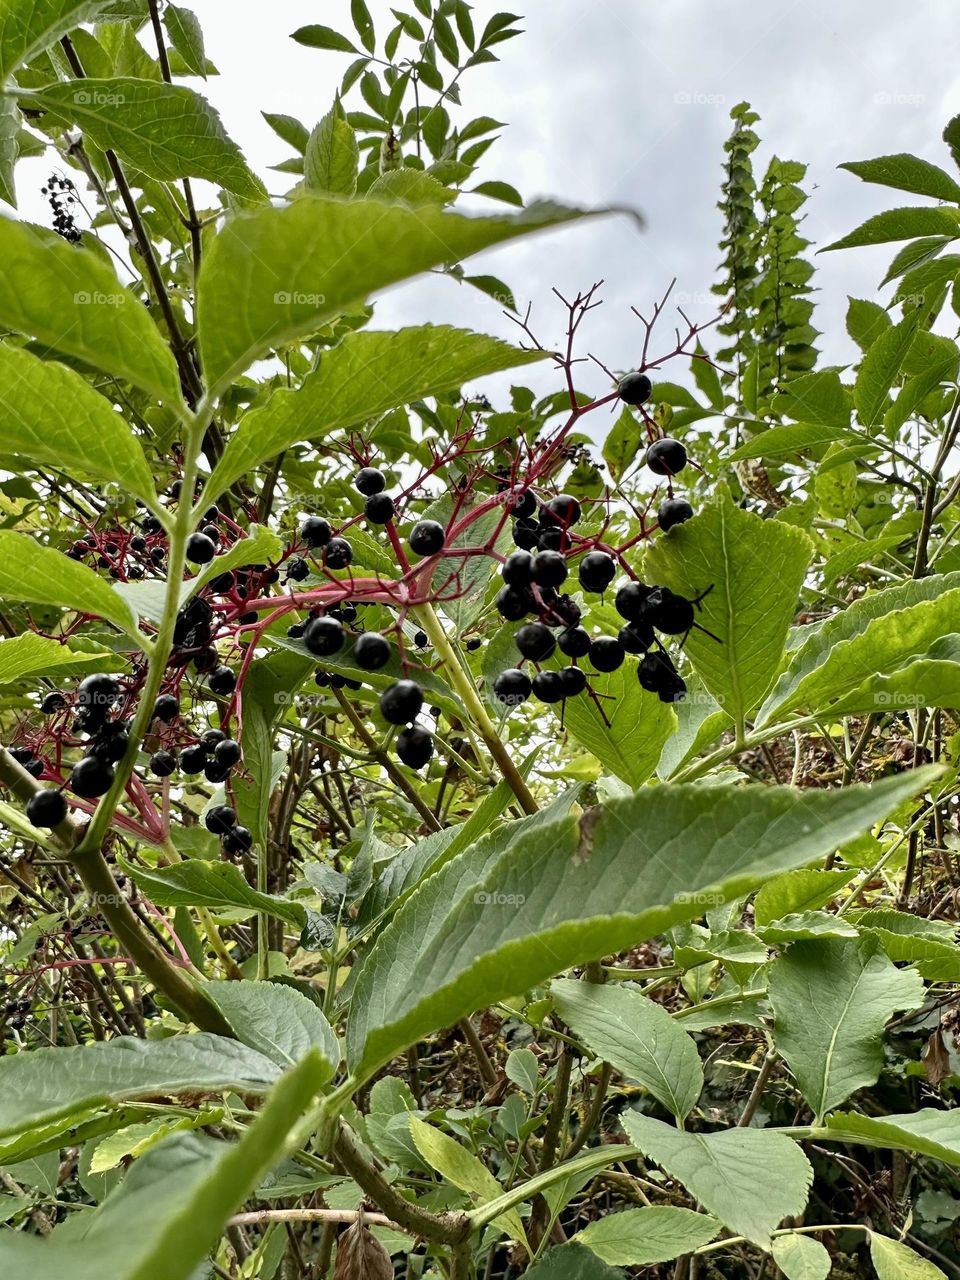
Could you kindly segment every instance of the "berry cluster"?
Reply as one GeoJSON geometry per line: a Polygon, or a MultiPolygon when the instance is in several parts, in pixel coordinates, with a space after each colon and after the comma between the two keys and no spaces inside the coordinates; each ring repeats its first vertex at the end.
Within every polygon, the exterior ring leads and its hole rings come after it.
{"type": "Polygon", "coordinates": [[[47,197],[51,206],[53,226],[55,231],[70,243],[80,243],[81,233],[76,225],[72,208],[77,203],[76,188],[70,179],[53,173],[47,181],[47,185],[41,188],[41,194],[47,197]]]}

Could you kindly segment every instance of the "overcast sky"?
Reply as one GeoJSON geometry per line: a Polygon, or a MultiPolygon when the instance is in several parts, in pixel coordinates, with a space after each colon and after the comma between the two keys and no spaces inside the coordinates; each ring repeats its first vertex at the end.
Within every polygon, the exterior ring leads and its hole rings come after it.
{"type": "MultiPolygon", "coordinates": [[[[715,312],[708,290],[715,277],[720,219],[716,206],[730,107],[746,98],[761,115],[758,169],[774,154],[808,163],[806,236],[822,246],[883,207],[912,201],[836,170],[838,162],[908,150],[951,168],[940,130],[960,106],[957,13],[945,0],[844,0],[843,5],[819,0],[671,0],[512,0],[527,34],[500,47],[502,62],[470,70],[463,79],[464,119],[488,113],[510,125],[486,156],[480,177],[511,181],[528,200],[544,194],[584,205],[626,204],[638,207],[647,219],[644,233],[622,216],[560,230],[484,255],[483,268],[504,277],[522,302],[533,301],[535,330],[547,346],[559,341],[562,315],[550,292],[553,286],[570,295],[603,277],[605,306],[593,315],[584,345],[614,368],[631,367],[639,355],[640,328],[628,307],[647,311],[675,275],[677,295],[693,317],[705,320],[715,312]]],[[[317,21],[350,31],[349,0],[273,0],[267,5],[189,0],[203,23],[208,51],[222,75],[192,83],[218,106],[226,127],[274,192],[284,190],[286,179],[267,168],[291,153],[263,122],[259,110],[293,114],[311,126],[327,111],[349,56],[304,48],[288,39],[298,26],[317,21]]],[[[886,247],[820,256],[816,322],[825,358],[840,363],[853,357],[843,326],[847,294],[871,297],[893,251],[886,247]]],[[[435,280],[391,292],[378,307],[377,326],[441,320],[503,334],[514,332],[493,301],[444,280],[435,280]]],[[[392,24],[388,2],[369,0],[380,40],[392,24]]],[[[605,390],[605,377],[595,370],[580,379],[588,391],[605,390]]],[[[481,0],[475,7],[478,25],[497,9],[481,0]]],[[[507,206],[479,201],[491,213],[507,206]]]]}

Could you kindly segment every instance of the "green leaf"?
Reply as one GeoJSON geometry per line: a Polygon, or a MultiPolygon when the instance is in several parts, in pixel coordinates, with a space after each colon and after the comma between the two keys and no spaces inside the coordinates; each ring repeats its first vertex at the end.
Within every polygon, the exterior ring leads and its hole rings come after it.
{"type": "Polygon", "coordinates": [[[207,583],[223,573],[245,565],[262,563],[280,558],[284,545],[279,535],[266,526],[253,524],[246,531],[225,553],[214,557],[197,576],[184,583],[183,599],[198,591],[207,583]]]}
{"type": "Polygon", "coordinates": [[[927,396],[943,382],[954,382],[957,372],[957,360],[955,356],[949,355],[930,363],[927,368],[908,380],[901,389],[895,401],[887,410],[884,417],[884,430],[892,438],[907,420],[919,412],[927,396]]]}
{"type": "Polygon", "coordinates": [[[532,1097],[536,1093],[539,1080],[539,1061],[536,1056],[531,1050],[523,1048],[511,1051],[507,1058],[504,1069],[506,1077],[523,1091],[532,1097]]]}
{"type": "Polygon", "coordinates": [[[908,1246],[900,1242],[869,1232],[871,1258],[879,1280],[946,1280],[946,1274],[932,1262],[922,1257],[908,1246]]]}
{"type": "Polygon", "coordinates": [[[887,311],[876,302],[849,297],[846,324],[848,334],[865,353],[883,332],[891,327],[892,322],[887,311]]]}
{"type": "Polygon", "coordinates": [[[645,555],[644,572],[650,579],[692,599],[712,587],[696,617],[720,642],[694,629],[684,647],[706,688],[738,725],[756,708],[777,678],[788,630],[796,611],[799,594],[812,553],[812,544],[802,530],[743,511],[734,502],[725,485],[700,513],[656,542],[645,555]]]}
{"type": "Polygon", "coordinates": [[[858,1143],[873,1147],[907,1151],[931,1157],[951,1165],[960,1166],[960,1109],[923,1108],[906,1114],[893,1114],[878,1118],[851,1113],[835,1113],[826,1118],[826,1132],[821,1131],[820,1136],[847,1143],[858,1143]]]}
{"type": "Polygon", "coordinates": [[[207,981],[203,987],[224,1014],[239,1039],[284,1069],[304,1059],[312,1049],[318,1052],[323,1064],[321,1084],[325,1084],[335,1073],[340,1059],[340,1049],[332,1028],[317,1005],[292,987],[277,983],[241,980],[237,981],[207,981]]]}
{"type": "Polygon", "coordinates": [[[6,218],[0,220],[0,257],[7,266],[0,276],[0,323],[17,332],[34,337],[59,352],[70,355],[161,397],[175,412],[182,403],[175,360],[146,309],[130,292],[122,288],[112,268],[94,252],[70,244],[41,228],[6,218]]]}
{"type": "Polygon", "coordinates": [[[46,361],[3,342],[0,346],[0,380],[3,386],[3,415],[0,419],[0,452],[33,463],[119,483],[126,491],[155,505],[157,501],[151,471],[140,445],[119,413],[78,374],[60,363],[46,361]]]}
{"type": "Polygon", "coordinates": [[[308,191],[352,196],[356,193],[359,151],[355,133],[339,108],[339,103],[335,105],[309,135],[304,155],[304,170],[305,186],[308,191]]]}
{"type": "Polygon", "coordinates": [[[347,38],[331,28],[320,24],[312,24],[300,28],[293,33],[291,38],[300,44],[310,47],[329,50],[355,53],[359,52],[347,38]]]}
{"type": "Polygon", "coordinates": [[[602,447],[602,452],[613,479],[618,481],[637,458],[644,446],[644,423],[629,407],[625,405],[607,436],[602,447]]]}
{"type": "Polygon", "coordinates": [[[180,55],[189,71],[206,79],[206,62],[202,29],[196,15],[190,10],[178,5],[167,4],[163,11],[163,21],[172,45],[180,55]]]}
{"type": "Polygon", "coordinates": [[[960,225],[955,211],[946,209],[911,206],[887,210],[870,218],[851,233],[817,251],[822,252],[909,239],[922,236],[943,235],[956,239],[960,225]]]}
{"type": "Polygon", "coordinates": [[[838,167],[849,171],[865,181],[934,198],[960,204],[960,186],[943,170],[929,162],[907,153],[899,153],[866,161],[841,163],[838,167]]]}
{"type": "Polygon", "coordinates": [[[120,1187],[95,1210],[74,1217],[46,1238],[6,1231],[0,1239],[0,1262],[8,1275],[30,1275],[33,1280],[59,1280],[68,1273],[72,1280],[95,1280],[108,1274],[112,1280],[195,1280],[197,1266],[216,1245],[228,1216],[254,1191],[262,1179],[282,1158],[291,1128],[311,1104],[319,1089],[323,1063],[314,1052],[277,1082],[263,1108],[237,1144],[226,1144],[193,1135],[174,1136],[135,1163],[120,1187]]]}
{"type": "Polygon", "coordinates": [[[563,717],[564,725],[600,762],[605,769],[635,789],[643,784],[654,772],[664,744],[676,727],[676,716],[673,708],[641,689],[636,674],[636,663],[628,658],[615,672],[591,676],[591,685],[599,697],[607,724],[593,699],[586,697],[566,700],[562,709],[555,705],[554,714],[563,717]]]}
{"type": "Polygon", "coordinates": [[[3,96],[0,100],[0,198],[16,209],[15,168],[20,152],[19,139],[21,117],[15,99],[3,96]]]}
{"type": "Polygon", "coordinates": [[[235,1089],[241,1092],[264,1093],[280,1074],[276,1064],[255,1050],[209,1032],[150,1041],[125,1036],[84,1046],[48,1048],[0,1058],[0,1137],[9,1137],[92,1108],[158,1094],[235,1089]]]}
{"type": "MultiPolygon", "coordinates": [[[[411,1134],[418,1150],[430,1166],[456,1187],[470,1195],[475,1202],[482,1205],[502,1194],[502,1187],[481,1161],[452,1138],[412,1114],[408,1121],[411,1134]]],[[[514,1240],[525,1244],[526,1238],[519,1214],[514,1208],[495,1219],[493,1225],[497,1226],[514,1240]]]]}
{"type": "Polygon", "coordinates": [[[552,983],[551,992],[561,1016],[596,1055],[608,1062],[627,1078],[638,1081],[681,1121],[695,1106],[703,1087],[703,1074],[696,1044],[664,1008],[635,990],[617,985],[602,986],[563,979],[552,983]]]}
{"type": "Polygon", "coordinates": [[[268,125],[282,139],[302,155],[304,154],[309,136],[309,131],[297,118],[287,115],[274,113],[262,112],[263,117],[268,125]]]}
{"type": "Polygon", "coordinates": [[[595,1253],[579,1244],[571,1242],[548,1250],[540,1261],[525,1273],[525,1280],[622,1280],[622,1273],[611,1268],[599,1259],[595,1253]]]}
{"type": "Polygon", "coordinates": [[[482,195],[494,199],[522,208],[524,203],[523,199],[519,192],[508,183],[501,181],[486,181],[471,189],[470,194],[482,195]]]}
{"type": "Polygon", "coordinates": [[[609,1213],[575,1234],[570,1241],[588,1247],[604,1261],[614,1266],[643,1266],[671,1260],[700,1247],[714,1238],[720,1229],[720,1223],[711,1216],[678,1207],[656,1206],[609,1213]]]}
{"type": "Polygon", "coordinates": [[[824,446],[839,441],[859,444],[859,438],[851,432],[834,425],[810,424],[801,423],[773,426],[741,444],[729,456],[730,463],[752,458],[778,458],[820,449],[824,446]]]}
{"type": "Polygon", "coordinates": [[[712,1133],[686,1133],[635,1111],[623,1115],[622,1124],[633,1144],[682,1183],[689,1193],[710,1213],[716,1216],[733,1234],[742,1235],[762,1248],[769,1248],[771,1233],[784,1217],[803,1213],[814,1173],[800,1147],[783,1134],[752,1128],[735,1128],[712,1133]]]}
{"type": "Polygon", "coordinates": [[[878,421],[887,408],[889,391],[895,382],[915,335],[921,315],[920,309],[916,308],[899,323],[884,331],[866,353],[861,363],[854,388],[854,399],[860,422],[869,429],[878,421]]]}
{"type": "Polygon", "coordinates": [[[75,27],[93,18],[109,4],[111,0],[6,0],[0,11],[0,81],[5,85],[10,75],[19,65],[29,62],[40,52],[75,27]]]}
{"type": "Polygon", "coordinates": [[[248,884],[239,868],[231,864],[192,859],[164,868],[150,869],[123,861],[123,869],[148,895],[155,904],[167,906],[203,906],[214,910],[237,908],[250,914],[257,912],[273,915],[301,929],[306,921],[306,911],[302,904],[277,895],[260,893],[248,884]]]}
{"type": "Polygon", "coordinates": [[[535,205],[519,215],[468,218],[429,207],[413,210],[376,201],[346,202],[310,197],[284,208],[265,208],[235,216],[208,245],[200,272],[197,306],[202,364],[212,391],[219,392],[260,355],[319,328],[326,321],[364,302],[371,294],[435,266],[451,263],[503,241],[584,215],[579,211],[546,204],[535,205]]]}
{"type": "MultiPolygon", "coordinates": [[[[706,397],[712,408],[718,411],[722,411],[725,399],[719,375],[713,364],[707,359],[693,358],[691,362],[691,372],[695,383],[698,388],[706,397]]],[[[702,347],[698,342],[697,351],[698,355],[705,355],[702,347]]]]}
{"type": "Polygon", "coordinates": [[[198,1111],[190,1115],[171,1116],[125,1126],[113,1133],[107,1135],[97,1143],[89,1165],[89,1172],[93,1174],[103,1173],[119,1166],[124,1157],[140,1158],[160,1142],[175,1133],[197,1128],[205,1124],[215,1124],[224,1118],[223,1107],[198,1111]]]}
{"type": "Polygon", "coordinates": [[[129,607],[94,571],[51,548],[40,545],[27,535],[8,530],[0,530],[0,599],[36,604],[59,606],[90,614],[111,622],[131,636],[140,644],[142,640],[129,607]]]}
{"type": "Polygon", "coordinates": [[[359,332],[350,335],[337,347],[322,354],[318,369],[306,377],[298,390],[278,390],[263,407],[245,414],[225,449],[204,492],[212,500],[263,461],[307,437],[316,441],[333,431],[353,427],[374,419],[391,408],[459,387],[464,382],[543,358],[543,352],[523,351],[498,339],[446,326],[423,325],[392,332],[359,332]]]}
{"type": "Polygon", "coordinates": [[[841,383],[839,373],[836,369],[825,369],[792,379],[773,399],[771,409],[776,414],[788,417],[798,422],[831,427],[844,428],[849,425],[852,406],[851,392],[841,383]]]}
{"type": "Polygon", "coordinates": [[[77,125],[102,149],[112,149],[146,175],[165,182],[186,177],[205,179],[242,198],[257,201],[267,198],[263,185],[248,167],[237,145],[227,136],[216,110],[202,97],[188,87],[123,77],[111,79],[88,79],[58,83],[33,92],[30,98],[77,125]]]}
{"type": "Polygon", "coordinates": [[[791,1232],[773,1237],[771,1252],[776,1263],[788,1280],[827,1280],[832,1268],[832,1260],[830,1254],[820,1242],[807,1235],[791,1232]]]}
{"type": "Polygon", "coordinates": [[[894,962],[915,964],[918,972],[929,981],[946,982],[960,981],[960,949],[956,942],[956,927],[950,922],[930,921],[890,909],[875,909],[850,914],[860,931],[876,938],[889,958],[894,962]]]}
{"type": "Polygon", "coordinates": [[[24,678],[41,674],[49,677],[83,675],[93,671],[118,670],[123,660],[109,652],[76,652],[53,638],[28,631],[0,642],[0,685],[16,683],[24,678]]]}
{"type": "Polygon", "coordinates": [[[773,875],[823,857],[886,815],[900,801],[929,783],[928,770],[888,779],[872,788],[849,788],[835,792],[802,792],[773,787],[742,789],[661,785],[589,810],[578,823],[572,815],[530,826],[505,849],[501,840],[481,841],[431,876],[402,906],[365,957],[355,986],[348,1028],[348,1055],[355,1071],[365,1075],[424,1034],[577,964],[630,946],[703,913],[702,896],[708,889],[718,902],[743,895],[773,875]]]}
{"type": "Polygon", "coordinates": [[[835,939],[795,943],[771,965],[768,988],[775,1017],[773,1039],[818,1119],[848,1098],[856,1089],[876,1082],[883,1064],[882,1032],[895,1011],[916,1009],[923,1002],[924,988],[919,974],[911,970],[898,970],[882,951],[876,939],[835,939]]]}
{"type": "MultiPolygon", "coordinates": [[[[757,715],[757,723],[763,725],[788,710],[807,708],[817,711],[827,708],[834,699],[845,699],[877,673],[894,673],[918,655],[924,655],[939,638],[951,633],[960,599],[960,573],[898,586],[860,599],[816,629],[805,644],[795,651],[790,663],[757,715]]],[[[936,690],[930,689],[927,694],[933,699],[936,690]]]]}
{"type": "Polygon", "coordinates": [[[790,914],[816,910],[832,899],[857,874],[853,868],[828,871],[811,868],[803,868],[768,881],[757,894],[754,903],[754,916],[757,926],[763,926],[790,914]]]}

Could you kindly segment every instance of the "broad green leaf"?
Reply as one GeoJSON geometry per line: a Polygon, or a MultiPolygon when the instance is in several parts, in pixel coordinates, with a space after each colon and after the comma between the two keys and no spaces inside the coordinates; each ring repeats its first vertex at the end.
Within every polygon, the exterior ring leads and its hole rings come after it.
{"type": "Polygon", "coordinates": [[[930,771],[921,770],[885,780],[873,787],[814,793],[774,787],[742,789],[662,785],[590,810],[578,821],[571,815],[531,827],[504,850],[496,840],[477,843],[432,876],[404,903],[365,958],[354,990],[348,1030],[348,1055],[355,1071],[367,1074],[424,1034],[585,961],[625,948],[703,913],[702,894],[709,889],[717,902],[744,895],[773,875],[823,857],[885,816],[897,803],[929,784],[930,771]]]}
{"type": "Polygon", "coordinates": [[[879,1280],[946,1280],[946,1274],[932,1262],[901,1242],[890,1239],[871,1232],[869,1237],[871,1258],[879,1280]]]}
{"type": "Polygon", "coordinates": [[[642,690],[637,679],[635,660],[627,659],[615,672],[591,676],[590,683],[600,700],[607,724],[593,700],[585,695],[554,706],[555,715],[563,717],[564,725],[577,740],[592,753],[605,769],[635,789],[643,784],[654,772],[663,747],[676,726],[676,714],[671,706],[661,703],[657,697],[642,690]]]}
{"type": "Polygon", "coordinates": [[[129,493],[155,505],[157,501],[151,471],[138,441],[118,412],[77,373],[58,362],[46,361],[3,342],[0,346],[0,380],[3,386],[3,414],[0,420],[0,453],[45,466],[120,484],[129,493]]]}
{"type": "Polygon", "coordinates": [[[836,442],[859,444],[859,438],[836,424],[819,424],[797,423],[769,427],[736,448],[728,457],[731,462],[754,458],[777,458],[819,449],[836,442]]]}
{"type": "Polygon", "coordinates": [[[891,327],[892,322],[888,312],[876,302],[849,297],[846,321],[847,333],[865,353],[883,332],[891,327]]]}
{"type": "Polygon", "coordinates": [[[112,149],[146,175],[164,182],[189,177],[205,179],[245,199],[257,201],[267,198],[261,182],[249,169],[237,145],[228,137],[213,106],[188,87],[122,77],[110,79],[87,79],[53,84],[33,93],[30,98],[77,125],[102,149],[112,149]]]}
{"type": "Polygon", "coordinates": [[[784,1217],[803,1213],[814,1173],[800,1147],[784,1134],[753,1128],[736,1128],[710,1133],[686,1133],[632,1110],[623,1115],[622,1124],[633,1144],[682,1183],[689,1193],[733,1233],[742,1235],[762,1248],[769,1248],[771,1233],[784,1217]]]}
{"type": "Polygon", "coordinates": [[[0,80],[5,85],[10,75],[19,65],[31,61],[35,55],[75,27],[93,18],[109,4],[111,0],[6,0],[0,9],[0,80]]]}
{"type": "MultiPolygon", "coordinates": [[[[430,1166],[455,1186],[469,1195],[479,1204],[484,1204],[502,1194],[501,1186],[483,1163],[452,1138],[433,1126],[414,1116],[410,1116],[408,1121],[411,1134],[418,1150],[430,1166]]],[[[519,1214],[514,1208],[495,1220],[493,1225],[498,1226],[513,1239],[523,1244],[526,1238],[519,1214]]]]}
{"type": "Polygon", "coordinates": [[[890,909],[874,909],[850,914],[851,918],[862,932],[867,932],[876,938],[889,958],[898,963],[912,963],[927,981],[946,982],[960,981],[960,948],[956,940],[956,927],[952,922],[927,920],[890,909]]]}
{"type": "Polygon", "coordinates": [[[120,669],[123,661],[119,656],[106,652],[75,652],[55,639],[32,632],[24,632],[20,635],[0,641],[0,685],[16,683],[29,676],[44,675],[50,677],[80,675],[93,671],[110,671],[120,669]]]}
{"type": "Polygon", "coordinates": [[[304,175],[306,189],[311,192],[353,196],[356,192],[359,154],[356,135],[337,104],[319,123],[309,135],[304,156],[304,175]]]}
{"type": "Polygon", "coordinates": [[[763,519],[738,507],[724,486],[699,514],[654,543],[644,558],[644,572],[650,579],[692,599],[712,587],[696,617],[718,640],[694,629],[684,647],[706,688],[735,722],[741,724],[767,694],[779,671],[788,629],[796,612],[799,594],[813,546],[801,529],[763,519]]]}
{"type": "Polygon", "coordinates": [[[553,982],[551,992],[560,1015],[595,1054],[608,1062],[629,1079],[636,1080],[646,1088],[681,1121],[695,1106],[703,1087],[703,1075],[696,1043],[663,1007],[634,990],[617,985],[601,986],[564,979],[553,982]]]}
{"type": "Polygon", "coordinates": [[[250,564],[257,564],[279,559],[284,549],[284,543],[277,533],[265,526],[252,524],[243,536],[238,539],[229,550],[210,561],[197,576],[184,584],[184,598],[197,591],[214,578],[230,570],[250,564]]]}
{"type": "Polygon", "coordinates": [[[754,918],[757,926],[763,926],[790,914],[815,910],[821,907],[843,889],[856,875],[856,870],[846,869],[827,871],[811,868],[803,868],[768,881],[757,894],[754,903],[754,918]]]}
{"type": "MultiPolygon", "coordinates": [[[[923,580],[927,583],[939,582],[941,593],[932,598],[931,590],[912,590],[906,585],[865,597],[831,618],[813,633],[807,643],[795,651],[789,665],[758,713],[757,724],[769,723],[776,716],[795,709],[825,710],[834,700],[849,701],[852,693],[875,676],[895,672],[920,654],[921,658],[939,639],[952,633],[960,604],[960,575],[949,575],[945,578],[923,580]]],[[[923,693],[914,683],[913,692],[923,693]]]]}
{"type": "Polygon", "coordinates": [[[15,99],[3,96],[0,100],[0,198],[16,209],[15,166],[20,153],[19,140],[21,117],[15,99]]]}
{"type": "Polygon", "coordinates": [[[773,413],[788,417],[797,422],[825,426],[843,428],[849,425],[852,402],[850,390],[841,383],[838,370],[830,368],[804,375],[790,380],[786,387],[773,398],[772,407],[773,413]]]}
{"type": "Polygon", "coordinates": [[[283,1157],[291,1128],[312,1103],[319,1090],[323,1066],[318,1054],[312,1053],[277,1082],[261,1111],[238,1143],[228,1144],[188,1134],[167,1139],[132,1167],[119,1188],[94,1211],[76,1215],[45,1238],[7,1231],[0,1239],[0,1261],[7,1275],[29,1275],[32,1280],[60,1280],[68,1273],[73,1280],[152,1280],[195,1280],[197,1266],[216,1245],[228,1216],[254,1191],[262,1179],[283,1157]]]}
{"type": "Polygon", "coordinates": [[[826,1130],[819,1131],[820,1136],[847,1143],[857,1143],[880,1148],[909,1151],[932,1157],[948,1164],[960,1166],[960,1109],[923,1108],[914,1112],[876,1117],[870,1117],[853,1113],[834,1113],[826,1119],[826,1130]]]}
{"type": "Polygon", "coordinates": [[[923,1002],[924,988],[919,973],[895,968],[875,939],[822,940],[795,943],[771,965],[768,990],[774,1013],[774,1040],[806,1099],[819,1118],[847,1099],[856,1089],[876,1082],[883,1064],[883,1028],[896,1011],[916,1009],[923,1002]]]}
{"type": "Polygon", "coordinates": [[[603,456],[614,480],[619,480],[627,469],[631,466],[643,449],[644,445],[644,422],[629,406],[624,405],[616,421],[607,436],[602,447],[603,456]]]}
{"type": "Polygon", "coordinates": [[[849,171],[867,182],[880,184],[885,186],[955,203],[960,203],[960,187],[948,173],[928,161],[907,153],[899,153],[865,161],[841,163],[838,167],[849,171]]]}
{"type": "Polygon", "coordinates": [[[347,202],[308,196],[285,208],[266,208],[233,216],[206,249],[198,285],[197,308],[201,361],[211,392],[218,393],[261,354],[317,330],[324,322],[364,302],[371,294],[436,266],[459,261],[473,253],[530,232],[583,216],[582,212],[553,205],[535,205],[519,215],[468,218],[429,207],[413,210],[376,201],[347,202]]]}
{"type": "Polygon", "coordinates": [[[891,551],[904,541],[903,532],[895,534],[887,534],[875,539],[863,541],[855,541],[828,559],[823,568],[823,580],[826,590],[833,591],[840,580],[864,563],[882,561],[885,552],[891,551]]]}
{"type": "Polygon", "coordinates": [[[265,1092],[281,1073],[274,1062],[244,1045],[207,1032],[152,1041],[126,1037],[75,1047],[42,1048],[27,1054],[9,1055],[0,1059],[0,1136],[8,1137],[92,1108],[156,1094],[228,1089],[258,1094],[265,1092]]]}
{"type": "Polygon", "coordinates": [[[521,1048],[512,1051],[508,1056],[504,1067],[505,1075],[524,1092],[532,1096],[536,1093],[539,1080],[539,1061],[536,1056],[530,1049],[521,1048]]]}
{"type": "Polygon", "coordinates": [[[860,423],[869,430],[887,410],[888,393],[898,377],[901,367],[915,336],[921,315],[920,309],[916,308],[899,323],[884,331],[866,353],[860,365],[854,388],[854,399],[860,423]]]}
{"type": "Polygon", "coordinates": [[[957,376],[957,361],[955,356],[949,355],[939,360],[935,360],[922,372],[909,379],[904,385],[893,404],[887,410],[884,417],[884,429],[892,437],[905,422],[919,412],[926,397],[943,382],[952,382],[957,376]]]}
{"type": "Polygon", "coordinates": [[[823,248],[819,252],[884,243],[924,236],[941,235],[955,238],[960,230],[956,212],[948,209],[908,206],[885,211],[870,218],[849,234],[823,248]]]}
{"type": "Polygon", "coordinates": [[[757,926],[756,935],[768,944],[780,945],[785,943],[824,938],[855,938],[859,936],[858,929],[845,918],[823,911],[805,911],[786,915],[764,926],[757,926]]]}
{"type": "Polygon", "coordinates": [[[40,545],[30,536],[9,530],[0,530],[0,598],[18,602],[59,606],[90,614],[111,622],[141,643],[130,608],[95,572],[52,548],[40,545]]]}
{"type": "Polygon", "coordinates": [[[522,351],[501,340],[446,326],[423,325],[394,332],[360,332],[349,335],[339,346],[322,354],[318,369],[307,377],[298,390],[277,390],[265,406],[246,414],[229,440],[206,488],[206,495],[213,499],[262,462],[303,439],[320,440],[331,432],[364,424],[392,408],[460,386],[468,381],[542,358],[543,352],[522,351]]]}
{"type": "Polygon", "coordinates": [[[0,220],[0,257],[5,265],[0,277],[0,323],[23,335],[35,337],[56,351],[70,355],[159,396],[176,411],[182,404],[179,380],[174,359],[145,307],[121,285],[110,265],[93,252],[68,243],[42,228],[5,218],[0,220]]]}
{"type": "Polygon", "coordinates": [[[298,927],[302,927],[306,919],[306,912],[302,904],[277,895],[260,893],[248,884],[239,868],[231,864],[191,859],[165,868],[151,869],[123,861],[123,869],[148,895],[155,904],[167,906],[203,906],[214,910],[239,909],[251,914],[257,912],[276,916],[298,927]]]}
{"type": "Polygon", "coordinates": [[[714,1217],[682,1208],[669,1206],[656,1206],[609,1213],[593,1222],[572,1237],[571,1242],[587,1246],[604,1261],[615,1266],[645,1266],[674,1259],[707,1243],[717,1235],[721,1225],[714,1217]]]}
{"type": "Polygon", "coordinates": [[[206,79],[206,63],[202,30],[196,15],[190,10],[178,5],[168,4],[163,8],[163,20],[170,42],[179,54],[187,68],[194,74],[206,79]]]}
{"type": "Polygon", "coordinates": [[[310,47],[336,51],[357,53],[358,51],[348,39],[332,28],[318,24],[314,24],[298,28],[290,37],[302,45],[310,47]]]}
{"type": "Polygon", "coordinates": [[[579,1244],[571,1242],[548,1250],[539,1262],[525,1273],[526,1280],[622,1280],[622,1273],[609,1267],[595,1253],[579,1244]]]}
{"type": "Polygon", "coordinates": [[[825,1247],[811,1236],[790,1232],[774,1237],[770,1250],[775,1262],[788,1280],[826,1280],[832,1268],[832,1259],[825,1247]]]}
{"type": "Polygon", "coordinates": [[[172,1134],[219,1122],[224,1117],[224,1107],[201,1110],[189,1115],[168,1116],[126,1126],[106,1136],[97,1143],[89,1165],[89,1172],[94,1174],[106,1172],[117,1167],[125,1157],[137,1159],[172,1134]]]}
{"type": "Polygon", "coordinates": [[[954,632],[929,641],[927,652],[903,660],[904,664],[892,672],[867,676],[861,683],[831,704],[837,713],[852,714],[862,711],[901,709],[923,706],[953,708],[960,707],[960,634],[954,632]]]}
{"type": "Polygon", "coordinates": [[[207,981],[203,987],[224,1014],[233,1030],[241,1041],[278,1064],[283,1069],[300,1061],[313,1049],[319,1053],[323,1063],[323,1084],[335,1073],[340,1057],[340,1050],[335,1034],[318,1006],[294,988],[279,983],[243,981],[207,981]]]}

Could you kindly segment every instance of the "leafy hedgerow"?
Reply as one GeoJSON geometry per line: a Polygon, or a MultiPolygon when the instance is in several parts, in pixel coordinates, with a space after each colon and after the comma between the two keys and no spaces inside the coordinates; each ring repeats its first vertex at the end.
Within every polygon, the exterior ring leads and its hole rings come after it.
{"type": "MultiPolygon", "coordinates": [[[[504,280],[468,266],[473,254],[605,212],[526,199],[486,170],[501,122],[464,111],[460,84],[520,33],[518,16],[437,0],[377,13],[352,0],[348,24],[303,26],[293,39],[343,61],[338,96],[317,124],[264,111],[279,147],[268,181],[255,174],[203,95],[180,82],[218,74],[192,11],[154,0],[1,0],[0,197],[15,207],[19,157],[49,156],[51,228],[0,219],[0,451],[2,1047],[0,1054],[0,1260],[6,1274],[58,1280],[493,1279],[594,1280],[623,1276],[931,1277],[958,1274],[956,923],[960,653],[957,298],[960,185],[948,169],[903,153],[843,167],[912,197],[827,247],[896,243],[889,300],[851,299],[846,327],[861,356],[850,369],[820,365],[801,163],[774,159],[755,176],[758,113],[738,104],[722,170],[723,241],[713,317],[665,322],[669,299],[639,299],[635,368],[584,364],[583,323],[600,301],[599,285],[562,299],[564,350],[548,351],[504,280]],[[429,270],[515,318],[514,342],[415,318],[403,329],[376,329],[379,291],[429,270]],[[557,375],[549,395],[503,380],[540,361],[557,375]],[[487,201],[482,213],[458,211],[464,194],[487,201]]],[[[960,124],[943,135],[956,168],[960,124]]]]}

